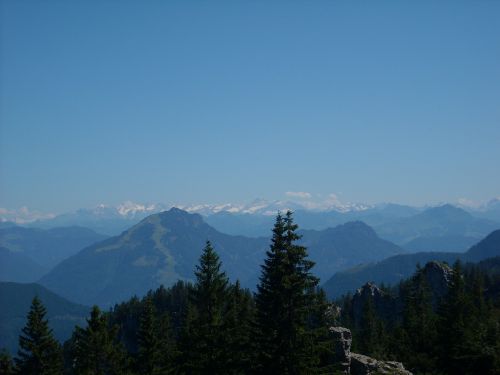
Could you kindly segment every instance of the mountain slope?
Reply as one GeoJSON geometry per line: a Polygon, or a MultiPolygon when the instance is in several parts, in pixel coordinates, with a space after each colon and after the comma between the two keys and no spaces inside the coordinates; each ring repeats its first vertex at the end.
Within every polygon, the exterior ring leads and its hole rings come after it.
{"type": "Polygon", "coordinates": [[[17,226],[0,229],[0,246],[6,248],[15,253],[20,253],[46,268],[50,268],[64,259],[74,254],[83,248],[93,243],[104,240],[106,236],[95,232],[87,228],[79,227],[62,227],[45,230],[36,228],[29,228],[17,226]]]}
{"type": "Polygon", "coordinates": [[[12,353],[16,352],[18,345],[18,337],[22,329],[26,323],[26,319],[32,299],[36,296],[40,298],[42,302],[47,309],[47,316],[50,326],[54,331],[54,335],[58,340],[63,341],[70,337],[75,325],[85,326],[85,319],[89,312],[89,308],[84,306],[72,303],[37,284],[24,284],[9,282],[0,282],[0,319],[0,348],[6,348],[12,353]]]}
{"type": "Polygon", "coordinates": [[[123,300],[134,294],[140,295],[161,284],[170,285],[178,279],[192,279],[194,268],[206,240],[212,241],[223,262],[225,270],[231,278],[237,277],[246,285],[255,279],[255,270],[268,245],[268,240],[263,238],[251,239],[239,236],[230,236],[219,232],[207,225],[199,215],[173,208],[168,211],[150,216],[120,235],[86,248],[74,256],[62,262],[40,280],[41,284],[72,300],[90,304],[95,303],[107,305],[123,300]]]}
{"type": "Polygon", "coordinates": [[[379,284],[383,283],[394,285],[404,278],[409,277],[414,271],[417,264],[424,264],[433,260],[446,262],[451,264],[457,260],[476,262],[489,258],[500,256],[500,230],[496,230],[472,247],[465,253],[427,252],[412,254],[403,254],[391,257],[378,262],[359,265],[350,269],[338,272],[324,283],[323,287],[329,298],[335,298],[350,291],[353,291],[365,283],[369,281],[379,284]]]}
{"type": "Polygon", "coordinates": [[[371,227],[360,221],[356,221],[319,231],[310,230],[300,231],[303,237],[300,243],[307,247],[311,258],[316,262],[313,272],[322,279],[329,277],[334,270],[339,270],[347,268],[360,263],[378,260],[397,254],[405,252],[400,247],[388,241],[380,239],[371,227]]]}
{"type": "Polygon", "coordinates": [[[38,279],[49,270],[48,269],[38,264],[28,257],[21,253],[15,253],[3,247],[0,247],[0,281],[28,282],[32,282],[38,279]]]}
{"type": "MultiPolygon", "coordinates": [[[[437,238],[444,236],[451,236],[455,235],[475,238],[478,240],[494,230],[499,229],[500,224],[489,220],[477,218],[460,208],[447,204],[442,206],[430,208],[418,214],[408,217],[382,223],[373,227],[379,236],[400,245],[403,245],[420,237],[437,238]]],[[[432,244],[430,250],[436,250],[432,244]]]]}
{"type": "MultiPolygon", "coordinates": [[[[194,269],[206,240],[210,240],[221,258],[224,269],[232,279],[239,279],[243,285],[253,289],[258,282],[260,267],[270,243],[269,238],[253,238],[223,234],[205,223],[200,215],[173,208],[168,211],[150,216],[120,235],[91,246],[84,249],[74,256],[62,262],[40,280],[41,284],[67,298],[82,303],[108,305],[130,297],[134,294],[140,295],[162,284],[168,286],[180,279],[192,280],[194,269]]],[[[363,262],[380,259],[404,251],[398,247],[386,241],[380,240],[372,229],[363,223],[358,222],[323,231],[302,231],[303,236],[302,243],[309,248],[310,258],[318,264],[313,271],[320,277],[326,277],[339,270],[363,262]]]]}

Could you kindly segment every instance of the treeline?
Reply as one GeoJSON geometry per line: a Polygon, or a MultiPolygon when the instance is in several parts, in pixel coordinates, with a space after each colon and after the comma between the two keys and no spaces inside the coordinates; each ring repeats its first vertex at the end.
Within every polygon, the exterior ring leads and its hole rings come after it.
{"type": "Polygon", "coordinates": [[[13,360],[6,352],[0,353],[0,374],[101,375],[132,374],[338,374],[333,341],[329,337],[328,326],[341,325],[351,328],[353,335],[353,351],[381,359],[400,361],[415,374],[500,374],[500,257],[477,266],[456,264],[449,272],[449,285],[439,299],[429,284],[424,269],[418,268],[413,277],[392,288],[383,288],[383,297],[378,301],[369,293],[360,311],[353,308],[353,296],[348,295],[334,304],[328,302],[311,272],[313,266],[304,247],[297,245],[297,227],[289,211],[285,216],[278,215],[273,230],[272,240],[261,271],[260,281],[255,294],[241,287],[239,283],[231,283],[225,273],[215,249],[208,241],[195,268],[195,283],[179,281],[170,288],[161,287],[140,298],[134,297],[105,313],[94,305],[85,327],[76,327],[71,338],[61,346],[53,337],[45,316],[46,311],[39,299],[34,298],[25,326],[19,339],[19,352],[13,360]]]}
{"type": "Polygon", "coordinates": [[[350,328],[353,334],[353,350],[361,353],[379,358],[402,361],[406,368],[417,374],[500,374],[500,280],[498,271],[500,258],[495,258],[483,263],[482,267],[469,264],[465,267],[459,262],[455,263],[451,271],[451,278],[447,292],[444,297],[436,300],[435,292],[430,287],[423,268],[418,267],[414,276],[394,288],[383,288],[385,301],[381,300],[377,309],[375,298],[368,294],[368,298],[364,301],[360,319],[356,319],[352,296],[345,296],[339,303],[342,307],[341,324],[350,328]]]}
{"type": "Polygon", "coordinates": [[[328,336],[329,310],[325,296],[318,287],[319,280],[310,273],[314,263],[309,260],[306,248],[298,245],[297,225],[293,221],[292,214],[288,211],[285,216],[278,215],[273,230],[272,240],[263,265],[259,284],[255,294],[241,288],[238,282],[231,284],[223,269],[218,256],[211,244],[207,242],[195,271],[195,282],[191,284],[180,281],[171,288],[160,288],[141,299],[135,298],[114,307],[111,311],[104,313],[97,306],[93,307],[86,327],[76,327],[71,338],[61,347],[53,337],[45,316],[46,312],[38,297],[33,300],[27,323],[19,339],[19,353],[13,360],[4,352],[0,360],[1,374],[83,374],[87,375],[122,374],[309,374],[330,373],[334,372],[333,348],[328,336]]]}

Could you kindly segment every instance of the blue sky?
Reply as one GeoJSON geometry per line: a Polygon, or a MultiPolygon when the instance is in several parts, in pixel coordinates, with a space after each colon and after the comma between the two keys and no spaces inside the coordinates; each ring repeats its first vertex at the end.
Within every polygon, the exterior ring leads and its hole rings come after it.
{"type": "Polygon", "coordinates": [[[389,201],[412,204],[452,201],[462,197],[481,201],[500,195],[500,2],[494,1],[359,1],[27,1],[1,0],[0,122],[0,207],[14,208],[24,206],[40,210],[63,211],[105,202],[113,204],[126,200],[157,202],[245,202],[257,197],[282,198],[285,191],[303,191],[319,194],[335,193],[344,201],[378,202],[389,201]]]}

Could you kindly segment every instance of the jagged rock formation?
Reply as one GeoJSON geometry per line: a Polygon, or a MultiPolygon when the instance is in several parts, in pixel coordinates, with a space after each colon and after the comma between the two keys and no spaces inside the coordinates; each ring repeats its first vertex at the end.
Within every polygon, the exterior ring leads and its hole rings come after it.
{"type": "Polygon", "coordinates": [[[412,375],[412,373],[405,369],[402,363],[393,361],[383,361],[377,360],[367,356],[355,353],[351,353],[350,375],[373,375],[377,374],[404,375],[412,375]]]}
{"type": "Polygon", "coordinates": [[[342,327],[330,327],[330,333],[335,344],[335,363],[339,364],[341,370],[348,373],[350,367],[351,355],[350,349],[352,344],[352,335],[350,330],[346,328],[342,327]]]}
{"type": "Polygon", "coordinates": [[[447,294],[453,271],[447,264],[440,262],[435,261],[431,261],[426,264],[423,270],[426,280],[432,295],[432,301],[434,308],[438,305],[441,299],[447,294]]]}
{"type": "Polygon", "coordinates": [[[353,297],[352,302],[353,315],[356,326],[359,323],[363,315],[363,309],[368,300],[371,299],[373,304],[374,309],[379,317],[388,318],[393,315],[395,311],[399,311],[401,307],[399,305],[398,300],[382,290],[376,285],[370,282],[369,282],[357,290],[353,297]]]}
{"type": "Polygon", "coordinates": [[[356,375],[373,375],[377,374],[398,375],[412,375],[412,373],[405,369],[402,363],[393,361],[382,361],[363,355],[351,352],[352,336],[351,332],[349,329],[342,327],[330,327],[330,333],[335,346],[335,355],[334,362],[339,365],[339,369],[345,374],[356,375]]]}

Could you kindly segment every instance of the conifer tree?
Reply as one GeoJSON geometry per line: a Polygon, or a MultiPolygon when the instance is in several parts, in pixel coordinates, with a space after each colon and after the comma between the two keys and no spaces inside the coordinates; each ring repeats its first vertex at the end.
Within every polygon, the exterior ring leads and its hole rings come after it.
{"type": "Polygon", "coordinates": [[[432,371],[436,366],[436,358],[435,351],[437,336],[437,317],[433,310],[431,292],[427,283],[424,272],[418,265],[417,271],[408,284],[408,289],[406,293],[403,315],[403,327],[406,344],[399,348],[401,350],[399,358],[405,361],[408,367],[416,371],[432,371]]]}
{"type": "Polygon", "coordinates": [[[146,375],[157,375],[165,373],[166,369],[164,369],[163,355],[167,353],[162,353],[163,348],[162,347],[160,338],[159,325],[156,317],[153,303],[151,297],[146,297],[143,304],[143,311],[140,318],[139,328],[137,334],[138,347],[137,366],[139,373],[146,375]]]}
{"type": "Polygon", "coordinates": [[[300,237],[296,232],[297,226],[293,221],[292,214],[289,210],[284,218],[279,213],[274,226],[271,246],[264,263],[256,297],[256,305],[257,309],[256,322],[257,333],[260,347],[259,373],[270,373],[295,374],[311,372],[318,364],[313,330],[309,324],[309,319],[315,310],[315,304],[317,297],[314,292],[319,280],[310,273],[314,263],[307,258],[307,251],[305,247],[295,244],[300,237]]]}
{"type": "Polygon", "coordinates": [[[239,281],[229,287],[227,311],[225,315],[224,329],[227,340],[226,360],[228,372],[234,374],[239,374],[248,373],[248,369],[252,366],[253,354],[253,342],[251,334],[251,324],[253,320],[254,312],[254,305],[251,293],[247,290],[241,288],[239,281]]]}
{"type": "Polygon", "coordinates": [[[100,310],[96,305],[92,309],[90,318],[87,320],[87,328],[77,327],[73,337],[74,343],[74,353],[73,358],[75,374],[79,374],[86,375],[90,374],[95,375],[113,375],[124,374],[128,369],[128,362],[123,348],[117,338],[117,327],[108,327],[108,319],[100,310]]]}
{"type": "Polygon", "coordinates": [[[222,265],[217,254],[208,240],[195,270],[196,281],[192,294],[185,326],[183,343],[185,357],[184,366],[188,368],[187,372],[199,374],[216,374],[225,373],[226,363],[225,364],[227,345],[227,336],[224,330],[224,323],[228,290],[228,279],[226,275],[221,269],[222,265]]]}
{"type": "Polygon", "coordinates": [[[15,373],[14,368],[14,364],[12,358],[8,352],[5,349],[0,351],[0,375],[12,375],[15,373]]]}
{"type": "Polygon", "coordinates": [[[38,297],[34,297],[28,314],[26,326],[23,328],[21,336],[19,338],[19,347],[18,356],[15,361],[20,374],[27,375],[51,375],[62,374],[63,368],[62,354],[61,347],[52,335],[52,330],[48,327],[48,322],[45,318],[46,314],[46,310],[38,297]]]}

